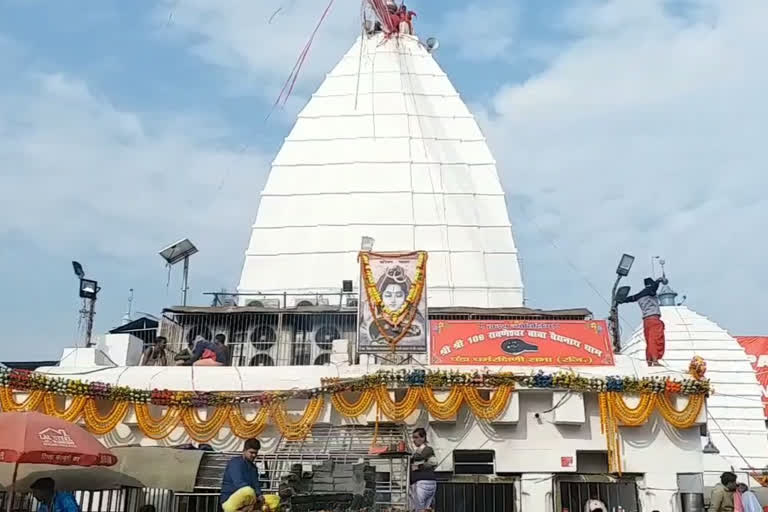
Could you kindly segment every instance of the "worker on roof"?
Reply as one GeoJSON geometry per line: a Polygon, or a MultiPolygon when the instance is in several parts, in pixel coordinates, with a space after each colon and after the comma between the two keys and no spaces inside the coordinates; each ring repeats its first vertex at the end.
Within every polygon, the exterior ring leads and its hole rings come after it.
{"type": "Polygon", "coordinates": [[[667,279],[664,277],[655,279],[649,277],[644,280],[644,289],[635,295],[628,296],[619,302],[626,303],[637,302],[641,310],[643,318],[644,336],[646,340],[646,359],[649,366],[660,366],[658,361],[662,359],[665,351],[665,326],[661,318],[660,304],[657,295],[658,288],[661,283],[667,284],[667,279]]]}

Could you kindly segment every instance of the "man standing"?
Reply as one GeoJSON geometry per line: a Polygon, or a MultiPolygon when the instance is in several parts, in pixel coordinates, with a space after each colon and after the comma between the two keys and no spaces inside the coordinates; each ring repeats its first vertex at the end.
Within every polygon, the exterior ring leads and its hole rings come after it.
{"type": "Polygon", "coordinates": [[[232,458],[227,464],[222,481],[221,488],[220,502],[224,512],[232,512],[256,505],[262,501],[262,495],[258,469],[254,462],[261,447],[260,440],[252,438],[245,442],[242,455],[232,458]]]}
{"type": "Polygon", "coordinates": [[[79,507],[74,497],[71,493],[58,491],[55,490],[55,481],[51,478],[42,478],[35,481],[31,486],[31,490],[34,497],[39,503],[37,512],[81,512],[79,507]]]}
{"type": "Polygon", "coordinates": [[[721,475],[720,479],[721,483],[717,485],[712,489],[709,509],[709,512],[734,512],[734,492],[737,487],[737,478],[735,474],[731,472],[726,472],[721,475]]]}
{"type": "Polygon", "coordinates": [[[634,295],[628,296],[620,302],[624,303],[637,302],[641,310],[643,318],[644,335],[646,340],[646,359],[649,366],[660,366],[658,361],[662,359],[665,351],[665,326],[661,318],[660,304],[657,295],[658,288],[660,283],[668,284],[666,278],[660,278],[655,280],[649,277],[644,280],[645,289],[634,295]]]}

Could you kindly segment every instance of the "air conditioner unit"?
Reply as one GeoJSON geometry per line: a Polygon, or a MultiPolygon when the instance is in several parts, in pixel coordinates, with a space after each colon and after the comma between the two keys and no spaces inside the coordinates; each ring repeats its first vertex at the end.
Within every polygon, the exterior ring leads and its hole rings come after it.
{"type": "Polygon", "coordinates": [[[333,347],[333,340],[344,339],[344,331],[342,326],[338,323],[328,320],[319,323],[313,330],[312,343],[312,365],[325,365],[330,364],[333,347]]]}
{"type": "Polygon", "coordinates": [[[359,298],[354,296],[347,296],[345,302],[345,307],[348,308],[358,308],[359,306],[359,298]]]}
{"type": "MultiPolygon", "coordinates": [[[[313,306],[325,305],[329,305],[330,303],[329,297],[323,296],[312,295],[310,296],[305,296],[289,297],[288,299],[289,307],[293,307],[297,308],[313,306]]],[[[338,305],[338,299],[336,303],[338,305]]]]}
{"type": "Polygon", "coordinates": [[[276,366],[278,361],[279,334],[276,325],[269,323],[261,323],[252,327],[249,333],[248,343],[242,345],[244,350],[248,350],[248,360],[245,364],[249,366],[276,366]]]}
{"type": "Polygon", "coordinates": [[[260,299],[250,299],[246,301],[245,306],[250,307],[271,308],[276,309],[280,307],[280,298],[262,298],[260,299]]]}

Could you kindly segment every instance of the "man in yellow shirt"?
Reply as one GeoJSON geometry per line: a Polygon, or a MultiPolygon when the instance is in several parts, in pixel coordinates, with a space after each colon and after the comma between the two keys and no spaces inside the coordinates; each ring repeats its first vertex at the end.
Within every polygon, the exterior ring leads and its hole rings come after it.
{"type": "Polygon", "coordinates": [[[731,472],[726,472],[721,475],[720,479],[721,483],[717,485],[712,489],[709,509],[709,512],[734,512],[734,492],[737,486],[737,478],[735,474],[731,472]]]}

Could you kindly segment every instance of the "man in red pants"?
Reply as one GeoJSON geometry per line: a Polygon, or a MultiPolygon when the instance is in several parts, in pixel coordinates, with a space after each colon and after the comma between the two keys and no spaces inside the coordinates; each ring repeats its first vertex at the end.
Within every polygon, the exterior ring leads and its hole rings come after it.
{"type": "Polygon", "coordinates": [[[661,318],[660,304],[657,294],[660,283],[668,284],[666,278],[663,277],[658,279],[646,278],[644,281],[645,289],[634,295],[628,296],[620,302],[624,303],[637,302],[641,310],[643,318],[644,335],[646,340],[646,359],[649,366],[660,366],[659,362],[663,357],[665,349],[665,326],[661,318]]]}

